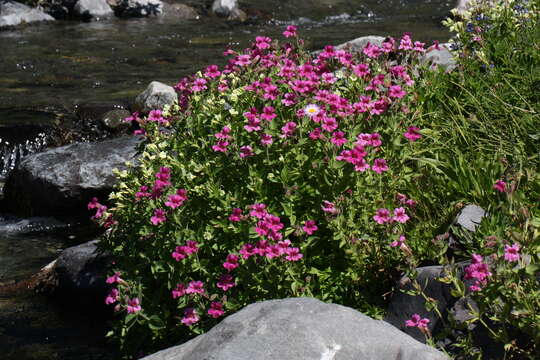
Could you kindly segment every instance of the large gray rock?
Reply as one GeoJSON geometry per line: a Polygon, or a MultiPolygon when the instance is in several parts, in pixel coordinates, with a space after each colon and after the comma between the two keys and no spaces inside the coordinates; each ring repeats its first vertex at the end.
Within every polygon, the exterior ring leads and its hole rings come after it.
{"type": "Polygon", "coordinates": [[[74,7],[74,12],[76,15],[85,19],[93,19],[98,20],[101,18],[109,17],[115,15],[112,9],[109,5],[106,0],[78,0],[74,7]]]}
{"type": "Polygon", "coordinates": [[[422,344],[385,322],[372,319],[353,309],[334,304],[327,304],[312,298],[290,298],[255,303],[226,318],[207,333],[199,336],[184,344],[164,350],[144,358],[146,360],[273,360],[279,359],[296,360],[358,360],[362,359],[381,360],[439,360],[448,359],[445,355],[434,349],[422,344]]]}
{"type": "Polygon", "coordinates": [[[130,136],[100,142],[88,143],[78,143],[49,150],[27,156],[8,176],[5,187],[5,203],[7,211],[23,216],[46,215],[72,215],[85,213],[87,203],[95,196],[101,199],[106,199],[116,181],[115,177],[112,172],[113,168],[124,169],[126,161],[133,161],[136,154],[135,148],[139,140],[130,136]]]}
{"type": "Polygon", "coordinates": [[[430,63],[444,68],[449,71],[454,69],[456,66],[456,62],[453,55],[450,51],[450,43],[443,43],[445,44],[440,44],[439,49],[432,49],[425,53],[422,58],[424,62],[425,61],[430,63]]]}
{"type": "Polygon", "coordinates": [[[361,52],[368,43],[371,43],[372,45],[381,46],[385,39],[385,37],[371,35],[369,36],[365,36],[357,38],[336,46],[337,49],[347,50],[353,53],[357,52],[361,52]]]}
{"type": "Polygon", "coordinates": [[[53,17],[36,8],[31,8],[23,4],[11,1],[0,1],[0,28],[15,26],[23,24],[45,21],[54,21],[53,17]]]}
{"type": "Polygon", "coordinates": [[[159,0],[113,0],[109,2],[113,8],[116,15],[122,17],[140,17],[157,16],[163,13],[163,3],[159,0]]]}
{"type": "Polygon", "coordinates": [[[152,81],[144,91],[136,97],[135,102],[135,106],[139,109],[145,112],[156,109],[162,109],[166,105],[170,105],[178,100],[178,96],[176,92],[173,87],[169,86],[157,81],[152,81]]]}
{"type": "Polygon", "coordinates": [[[57,287],[56,291],[72,293],[82,296],[89,296],[103,298],[106,294],[107,289],[106,276],[107,267],[111,261],[109,255],[100,253],[97,248],[98,240],[93,240],[80,245],[71,247],[63,250],[53,266],[53,271],[57,280],[57,287]]]}

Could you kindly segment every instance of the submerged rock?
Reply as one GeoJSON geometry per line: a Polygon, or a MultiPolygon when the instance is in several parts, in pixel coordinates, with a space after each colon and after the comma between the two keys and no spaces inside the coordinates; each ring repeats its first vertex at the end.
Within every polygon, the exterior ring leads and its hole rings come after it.
{"type": "Polygon", "coordinates": [[[384,321],[375,320],[353,309],[334,304],[327,304],[312,298],[289,298],[289,299],[265,301],[249,305],[235,314],[229,316],[205,334],[199,336],[184,344],[164,350],[144,358],[146,360],[198,360],[202,359],[225,360],[273,360],[277,359],[304,360],[330,360],[334,359],[347,360],[369,359],[374,360],[442,360],[447,358],[444,354],[415,340],[384,321]]]}
{"type": "Polygon", "coordinates": [[[162,109],[166,105],[171,105],[178,100],[178,96],[176,92],[173,87],[169,86],[157,81],[152,81],[144,91],[136,97],[135,102],[135,107],[145,112],[156,109],[162,109]]]}
{"type": "Polygon", "coordinates": [[[90,20],[91,19],[97,20],[114,15],[114,13],[112,9],[109,5],[106,0],[78,0],[74,7],[74,13],[78,16],[84,19],[90,20]]]}
{"type": "Polygon", "coordinates": [[[37,22],[48,21],[54,21],[54,18],[37,8],[32,8],[18,2],[1,0],[0,3],[0,28],[8,27],[37,22]]]}
{"type": "Polygon", "coordinates": [[[87,203],[95,196],[105,200],[117,180],[111,171],[115,168],[125,168],[125,161],[134,161],[136,154],[135,148],[139,140],[134,137],[123,137],[106,141],[89,143],[78,143],[49,150],[27,156],[8,176],[4,190],[5,196],[5,206],[7,211],[24,216],[48,215],[55,216],[82,214],[87,214],[87,203]]]}

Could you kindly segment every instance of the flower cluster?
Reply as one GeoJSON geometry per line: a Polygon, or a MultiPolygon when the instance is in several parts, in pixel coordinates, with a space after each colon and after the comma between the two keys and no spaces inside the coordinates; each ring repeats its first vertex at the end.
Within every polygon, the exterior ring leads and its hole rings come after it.
{"type": "Polygon", "coordinates": [[[464,279],[474,280],[474,282],[469,288],[470,291],[476,292],[481,290],[483,286],[487,284],[488,278],[493,275],[489,270],[489,266],[483,261],[483,257],[477,254],[472,254],[472,263],[465,268],[465,272],[464,279]]]}

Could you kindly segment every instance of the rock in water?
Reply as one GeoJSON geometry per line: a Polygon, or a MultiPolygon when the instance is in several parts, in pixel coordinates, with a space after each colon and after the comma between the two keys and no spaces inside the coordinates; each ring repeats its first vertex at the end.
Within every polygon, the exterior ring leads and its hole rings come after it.
{"type": "Polygon", "coordinates": [[[11,1],[0,1],[0,28],[15,26],[28,23],[47,21],[54,21],[53,17],[36,8],[31,8],[23,4],[11,1]]]}
{"type": "Polygon", "coordinates": [[[108,17],[114,15],[113,11],[109,5],[106,0],[78,0],[74,7],[74,13],[78,16],[84,19],[94,19],[98,20],[101,18],[108,17]]]}
{"type": "Polygon", "coordinates": [[[23,216],[42,215],[56,216],[83,214],[87,213],[87,203],[95,196],[105,200],[111,191],[116,179],[112,172],[114,168],[125,168],[125,161],[134,161],[136,153],[137,138],[129,136],[100,142],[86,143],[77,143],[33,154],[26,157],[8,176],[5,187],[5,207],[7,211],[23,216]]]}
{"type": "Polygon", "coordinates": [[[157,81],[152,81],[144,91],[136,97],[135,103],[137,108],[138,108],[145,112],[156,109],[162,109],[166,105],[171,105],[178,100],[178,96],[176,92],[173,87],[169,86],[157,81]]]}
{"type": "Polygon", "coordinates": [[[253,304],[226,318],[207,333],[199,336],[184,344],[164,350],[144,358],[146,360],[200,360],[204,359],[221,360],[339,360],[357,360],[362,359],[379,360],[439,360],[448,359],[445,355],[435,349],[422,344],[385,322],[372,319],[353,309],[334,304],[327,304],[312,298],[289,298],[289,299],[265,301],[253,304]]]}

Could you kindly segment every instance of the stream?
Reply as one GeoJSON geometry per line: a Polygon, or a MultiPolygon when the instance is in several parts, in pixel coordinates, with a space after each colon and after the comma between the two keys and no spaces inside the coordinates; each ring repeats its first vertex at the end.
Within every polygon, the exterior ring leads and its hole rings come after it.
{"type": "MultiPolygon", "coordinates": [[[[257,36],[262,35],[279,38],[286,25],[296,25],[308,48],[315,50],[330,44],[336,45],[364,35],[390,35],[398,38],[404,31],[412,33],[414,39],[429,42],[435,40],[448,41],[449,33],[440,23],[454,5],[454,1],[438,0],[284,0],[249,0],[239,4],[256,10],[260,17],[242,24],[204,16],[196,20],[180,20],[167,17],[144,19],[112,19],[96,22],[59,21],[0,32],[0,184],[23,156],[42,150],[50,144],[49,136],[56,126],[73,119],[75,107],[82,104],[121,104],[127,106],[154,79],[173,86],[181,78],[211,64],[223,65],[226,59],[221,55],[225,47],[244,48],[257,36]]],[[[0,216],[0,354],[0,358],[7,360],[77,359],[115,359],[114,353],[104,341],[106,321],[80,309],[68,309],[44,297],[23,289],[13,290],[19,281],[29,277],[58,256],[62,249],[89,240],[89,236],[76,224],[64,224],[53,218],[19,219],[4,214],[0,216]]]]}

